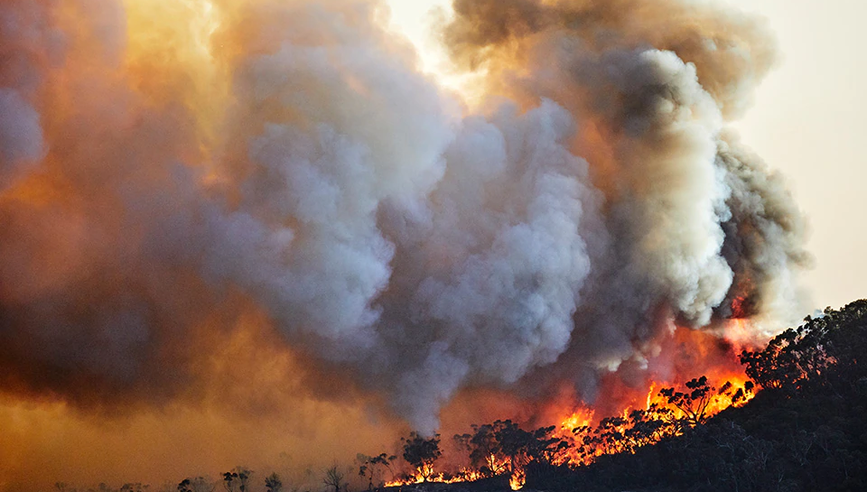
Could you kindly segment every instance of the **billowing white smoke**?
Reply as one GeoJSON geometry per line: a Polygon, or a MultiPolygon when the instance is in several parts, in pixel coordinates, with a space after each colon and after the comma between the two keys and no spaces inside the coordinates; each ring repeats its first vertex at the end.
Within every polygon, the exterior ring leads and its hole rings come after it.
{"type": "Polygon", "coordinates": [[[418,263],[412,283],[410,313],[400,330],[409,331],[411,351],[425,354],[421,368],[409,367],[399,382],[400,405],[426,432],[436,428],[430,409],[437,408],[468,380],[478,384],[516,383],[530,368],[554,363],[568,346],[573,325],[572,316],[581,300],[581,290],[592,266],[586,238],[596,239],[605,234],[599,219],[601,195],[589,185],[587,162],[568,152],[568,140],[574,131],[571,116],[553,102],[547,101],[522,116],[508,104],[489,121],[479,117],[470,118],[446,154],[447,173],[431,197],[429,222],[417,225],[410,237],[414,244],[399,245],[398,252],[420,250],[398,260],[403,266],[418,263]]]}
{"type": "MultiPolygon", "coordinates": [[[[238,295],[265,311],[292,350],[315,357],[323,376],[347,367],[356,384],[387,396],[395,408],[423,432],[435,430],[439,408],[465,386],[543,384],[546,378],[578,378],[629,359],[673,320],[699,327],[725,315],[733,295],[749,295],[756,310],[796,297],[779,291],[802,263],[800,218],[780,184],[720,139],[732,95],[721,77],[708,92],[695,66],[680,57],[675,48],[623,42],[600,48],[538,20],[524,52],[536,54],[504,86],[511,87],[482,114],[460,114],[460,105],[415,70],[411,51],[377,26],[381,5],[369,1],[287,2],[213,2],[222,23],[210,33],[210,52],[197,58],[169,43],[165,52],[124,63],[122,52],[141,48],[130,35],[129,46],[114,46],[126,14],[116,3],[95,1],[13,2],[0,5],[0,47],[34,74],[30,89],[14,85],[18,68],[0,67],[0,323],[0,362],[7,392],[52,392],[84,406],[138,398],[171,399],[196,376],[194,346],[204,324],[218,336],[242,310],[226,300],[238,295]],[[586,145],[586,127],[592,127],[609,150],[586,145]],[[189,83],[201,76],[214,87],[189,83]],[[58,36],[33,36],[42,28],[58,36]]],[[[643,36],[624,27],[623,36],[643,36]]]]}
{"type": "Polygon", "coordinates": [[[210,277],[231,282],[248,291],[268,308],[289,338],[311,336],[329,345],[320,352],[338,358],[359,358],[358,351],[375,350],[377,335],[372,328],[380,317],[376,299],[388,284],[396,245],[382,236],[377,223],[377,211],[387,204],[408,216],[416,213],[444,173],[443,152],[454,134],[435,87],[381,48],[382,40],[371,36],[367,26],[344,25],[337,14],[321,12],[312,4],[280,13],[291,26],[304,25],[305,32],[287,28],[259,41],[275,52],[239,60],[233,88],[239,114],[234,126],[245,148],[243,181],[231,184],[241,196],[233,210],[220,210],[210,218],[212,231],[205,262],[210,277]],[[322,40],[311,45],[302,38],[312,35],[322,40]],[[297,11],[299,19],[289,20],[297,11]],[[328,45],[331,36],[338,40],[328,45]]]}
{"type": "Polygon", "coordinates": [[[613,226],[618,234],[616,241],[624,250],[623,271],[632,277],[630,283],[642,285],[643,290],[665,298],[681,316],[699,326],[709,323],[714,308],[723,300],[732,280],[732,271],[719,255],[724,237],[716,211],[723,207],[726,191],[721,174],[715,165],[716,139],[723,123],[719,108],[699,83],[694,66],[685,64],[674,52],[653,50],[615,51],[604,53],[600,59],[579,64],[574,71],[589,74],[590,96],[601,101],[610,98],[620,99],[599,111],[601,121],[618,132],[612,138],[618,168],[617,195],[611,214],[613,226]]]}

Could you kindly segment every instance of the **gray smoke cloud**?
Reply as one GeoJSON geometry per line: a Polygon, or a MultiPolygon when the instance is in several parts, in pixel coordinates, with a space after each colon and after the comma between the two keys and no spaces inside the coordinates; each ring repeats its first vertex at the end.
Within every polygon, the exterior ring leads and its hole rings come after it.
{"type": "MultiPolygon", "coordinates": [[[[799,220],[800,214],[785,184],[784,178],[778,173],[769,171],[761,159],[743,147],[735,135],[724,134],[718,144],[717,165],[725,171],[726,184],[730,192],[723,224],[727,237],[722,251],[741,284],[733,286],[730,295],[741,295],[740,313],[730,314],[745,316],[765,315],[772,319],[786,319],[804,295],[800,290],[792,264],[804,267],[811,265],[812,259],[803,249],[804,238],[806,234],[804,221],[799,220]]],[[[723,306],[733,306],[730,301],[723,306]]]]}
{"type": "MultiPolygon", "coordinates": [[[[801,301],[793,279],[809,259],[802,249],[804,224],[783,183],[725,133],[726,121],[746,109],[752,88],[773,62],[773,47],[759,23],[734,13],[676,1],[561,2],[458,0],[455,19],[442,31],[456,61],[485,71],[490,98],[480,111],[469,112],[418,71],[412,49],[379,26],[384,7],[375,1],[281,2],[274,0],[212,2],[219,24],[199,31],[158,9],[151,12],[105,0],[63,3],[11,1],[0,6],[0,45],[5,62],[0,69],[0,357],[2,390],[21,395],[54,395],[86,408],[169,401],[194,394],[207,355],[196,350],[231,332],[246,312],[263,312],[288,349],[311,362],[304,368],[313,383],[333,379],[386,397],[395,410],[423,433],[436,430],[439,409],[465,387],[491,386],[541,394],[564,379],[578,385],[636,357],[675,323],[700,329],[732,315],[784,317],[801,301]],[[141,29],[163,29],[166,45],[137,35],[141,29]],[[750,312],[732,313],[735,299],[750,312]]],[[[186,4],[171,4],[177,17],[190,14],[186,4]]]]}

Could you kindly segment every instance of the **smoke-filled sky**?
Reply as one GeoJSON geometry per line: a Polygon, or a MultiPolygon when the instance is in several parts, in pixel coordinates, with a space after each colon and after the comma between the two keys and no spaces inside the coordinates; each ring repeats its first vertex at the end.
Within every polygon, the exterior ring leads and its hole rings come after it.
{"type": "MultiPolygon", "coordinates": [[[[867,94],[862,89],[867,83],[867,67],[861,48],[864,44],[861,19],[867,17],[867,4],[858,0],[833,0],[819,4],[805,0],[702,0],[706,3],[729,6],[763,17],[777,40],[780,54],[775,67],[756,90],[752,106],[734,126],[740,130],[743,141],[765,159],[769,166],[783,173],[809,223],[808,249],[814,255],[814,266],[804,274],[804,283],[811,290],[812,308],[837,307],[866,295],[867,257],[861,253],[867,248],[867,229],[859,225],[856,216],[867,209],[867,195],[860,190],[867,178],[867,148],[863,144],[863,136],[867,131],[867,94]]],[[[427,0],[411,1],[392,0],[396,25],[426,51],[430,71],[443,67],[442,56],[428,30],[431,10],[451,11],[449,0],[427,0]]]]}
{"type": "MultiPolygon", "coordinates": [[[[714,2],[679,0],[455,0],[453,9],[419,21],[431,5],[395,1],[395,22],[425,44],[419,26],[433,29],[438,55],[420,57],[412,43],[389,29],[389,4],[374,0],[41,0],[9,0],[0,4],[0,303],[0,469],[0,489],[16,490],[59,481],[168,480],[223,471],[240,464],[302,470],[364,452],[377,453],[411,427],[430,434],[444,423],[496,417],[538,418],[543,408],[565,397],[596,405],[602,381],[611,374],[625,382],[680,376],[680,365],[669,352],[676,327],[740,341],[758,340],[800,318],[814,306],[802,273],[828,253],[809,254],[803,208],[790,192],[789,163],[769,161],[783,145],[807,145],[810,139],[761,133],[759,119],[741,120],[764,95],[757,89],[775,67],[787,67],[786,38],[776,39],[771,22],[714,2]]],[[[841,289],[814,296],[835,301],[841,289]]],[[[817,156],[810,169],[827,168],[817,156]]]]}

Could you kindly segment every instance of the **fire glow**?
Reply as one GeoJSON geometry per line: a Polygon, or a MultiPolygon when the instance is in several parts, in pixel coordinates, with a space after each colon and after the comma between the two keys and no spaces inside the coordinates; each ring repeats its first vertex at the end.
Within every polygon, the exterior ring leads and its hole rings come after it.
{"type": "MultiPolygon", "coordinates": [[[[743,406],[753,398],[757,389],[744,373],[737,359],[737,351],[754,348],[721,341],[711,334],[702,334],[685,330],[674,336],[680,346],[679,350],[708,360],[705,364],[691,364],[689,370],[705,371],[709,376],[694,378],[688,382],[686,374],[675,373],[673,379],[648,381],[649,387],[645,389],[623,387],[618,376],[608,379],[608,387],[602,390],[600,398],[607,400],[593,405],[581,405],[568,412],[555,426],[552,437],[561,443],[549,462],[555,465],[566,465],[572,467],[591,465],[599,456],[608,454],[635,453],[639,448],[657,443],[663,439],[681,435],[687,428],[704,423],[708,419],[729,408],[743,406]],[[613,414],[597,414],[596,407],[621,409],[613,414]]],[[[471,482],[491,477],[477,469],[463,468],[457,472],[437,472],[430,466],[402,478],[385,482],[386,487],[397,487],[428,482],[437,483],[471,482]]],[[[526,481],[525,462],[515,461],[496,455],[490,455],[485,461],[485,466],[493,476],[505,474],[509,476],[509,485],[514,490],[522,489],[526,481]]]]}
{"type": "MultiPolygon", "coordinates": [[[[170,473],[161,463],[203,468],[246,460],[241,451],[278,454],[311,438],[323,453],[293,467],[320,466],[341,452],[390,442],[407,426],[424,434],[496,415],[559,428],[564,439],[586,442],[576,428],[625,425],[635,411],[687,412],[659,394],[705,374],[715,393],[706,401],[703,417],[750,397],[733,354],[784,326],[801,301],[796,276],[806,263],[803,221],[782,179],[740,143],[728,124],[744,112],[755,88],[777,56],[764,24],[718,6],[681,0],[625,0],[621,2],[457,0],[436,28],[453,75],[472,78],[472,101],[463,101],[439,78],[423,72],[412,44],[389,29],[387,3],[375,0],[90,0],[86,1],[6,0],[0,6],[0,143],[0,387],[7,434],[16,436],[0,463],[24,463],[8,473],[9,487],[40,489],[33,476],[40,463],[70,463],[76,452],[35,431],[46,421],[63,421],[79,429],[123,471],[162,480],[170,473]],[[123,441],[165,432],[153,419],[158,412],[179,413],[174,429],[189,427],[200,447],[220,447],[221,452],[192,457],[153,437],[147,450],[134,450],[123,441]],[[131,421],[129,435],[100,423],[104,416],[131,421]],[[282,436],[264,452],[253,435],[265,440],[282,436]],[[268,432],[261,422],[280,422],[280,432],[268,432]],[[468,404],[479,394],[495,395],[479,405],[468,404]]],[[[511,470],[514,489],[524,480],[522,465],[493,459],[490,467],[511,470]]],[[[593,446],[563,462],[584,464],[607,450],[593,446]]],[[[429,480],[476,479],[473,470],[448,475],[422,470],[429,480]]],[[[52,472],[87,480],[85,463],[52,472]]]]}

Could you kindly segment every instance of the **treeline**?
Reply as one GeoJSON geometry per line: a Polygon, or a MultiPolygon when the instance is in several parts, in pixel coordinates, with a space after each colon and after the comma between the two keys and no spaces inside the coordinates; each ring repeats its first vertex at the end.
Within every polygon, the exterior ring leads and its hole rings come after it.
{"type": "Polygon", "coordinates": [[[764,389],[745,406],[724,411],[704,424],[685,429],[681,435],[665,438],[655,445],[636,449],[635,454],[601,455],[592,466],[547,469],[528,472],[528,487],[552,491],[726,491],[755,492],[792,491],[867,491],[867,323],[867,300],[859,300],[837,310],[827,309],[819,316],[806,318],[800,327],[787,330],[776,337],[761,351],[744,351],[740,357],[749,377],[764,389]]]}
{"type": "Polygon", "coordinates": [[[127,483],[117,488],[101,483],[97,487],[83,488],[78,488],[63,482],[54,483],[56,492],[214,492],[220,490],[231,492],[303,492],[317,491],[336,492],[348,490],[347,473],[336,464],[323,471],[320,477],[314,477],[313,470],[308,470],[305,483],[284,484],[282,477],[274,471],[262,478],[257,477],[253,471],[245,467],[236,467],[220,475],[217,479],[201,476],[183,478],[178,484],[167,483],[157,487],[140,483],[127,483]]]}
{"type": "Polygon", "coordinates": [[[742,388],[726,382],[719,388],[713,387],[703,375],[686,383],[683,388],[666,387],[659,390],[654,402],[645,409],[634,409],[623,415],[604,418],[596,426],[582,425],[568,430],[552,426],[526,430],[510,420],[498,420],[492,423],[472,426],[472,432],[453,436],[458,449],[466,453],[467,463],[457,470],[438,471],[437,460],[442,455],[440,434],[426,438],[414,432],[402,439],[403,463],[409,467],[409,473],[395,474],[397,456],[385,453],[371,457],[363,457],[358,473],[367,479],[369,489],[375,489],[382,485],[406,485],[422,482],[451,482],[480,480],[506,474],[523,481],[524,470],[530,467],[537,471],[559,467],[572,468],[591,464],[601,456],[622,453],[635,453],[638,449],[681,434],[687,430],[702,424],[711,416],[711,410],[744,403],[753,396],[754,383],[748,381],[742,388]]]}
{"type": "MultiPolygon", "coordinates": [[[[837,310],[828,308],[818,316],[805,318],[803,325],[783,331],[762,350],[742,352],[740,359],[752,381],[737,389],[728,383],[714,389],[703,376],[688,382],[683,389],[662,388],[655,403],[624,415],[605,418],[598,425],[578,427],[565,434],[550,426],[527,432],[509,420],[473,426],[473,432],[453,437],[468,452],[469,466],[457,472],[434,474],[441,436],[425,439],[415,434],[404,440],[404,460],[414,471],[392,483],[401,485],[419,481],[472,480],[526,471],[527,488],[554,491],[795,491],[867,491],[867,348],[867,300],[857,301],[837,310]],[[709,419],[708,406],[717,396],[731,399],[732,407],[709,419]],[[757,386],[764,389],[744,406],[757,386]]],[[[371,462],[360,471],[367,477],[369,488],[375,488],[377,463],[371,462]]],[[[395,456],[381,455],[376,460],[393,474],[395,456]]]]}

